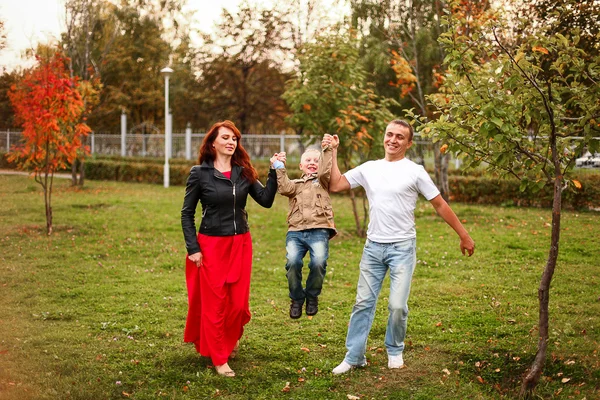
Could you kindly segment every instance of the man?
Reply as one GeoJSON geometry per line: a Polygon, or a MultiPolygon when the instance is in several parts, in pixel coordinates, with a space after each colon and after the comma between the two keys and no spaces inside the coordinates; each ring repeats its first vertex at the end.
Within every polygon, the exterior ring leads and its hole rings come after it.
{"type": "Polygon", "coordinates": [[[369,226],[361,261],[356,300],[350,319],[346,342],[347,352],[344,361],[331,371],[335,374],[344,374],[354,367],[366,365],[365,353],[367,340],[373,321],[377,299],[386,273],[390,270],[390,291],[388,307],[389,313],[385,341],[388,357],[388,368],[402,368],[404,364],[402,356],[406,332],[408,309],[407,305],[413,271],[416,264],[416,235],[414,215],[418,193],[422,194],[433,206],[437,212],[459,235],[461,252],[470,256],[474,253],[475,243],[440,193],[423,167],[405,158],[406,151],[412,146],[413,130],[411,125],[401,120],[394,120],[387,126],[383,140],[385,159],[367,162],[341,175],[337,162],[337,149],[340,141],[337,135],[324,135],[323,145],[330,144],[333,150],[333,161],[330,184],[330,192],[338,192],[361,186],[365,189],[369,204],[369,226]]]}

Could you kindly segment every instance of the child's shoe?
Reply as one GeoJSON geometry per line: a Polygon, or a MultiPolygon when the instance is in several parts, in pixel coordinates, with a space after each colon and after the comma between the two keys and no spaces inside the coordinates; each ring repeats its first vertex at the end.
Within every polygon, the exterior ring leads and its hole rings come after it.
{"type": "Polygon", "coordinates": [[[302,313],[303,301],[291,300],[290,311],[289,309],[289,314],[292,319],[297,319],[301,317],[302,313]]]}
{"type": "Polygon", "coordinates": [[[313,316],[317,314],[318,312],[318,297],[307,297],[306,310],[306,314],[309,316],[313,316]]]}

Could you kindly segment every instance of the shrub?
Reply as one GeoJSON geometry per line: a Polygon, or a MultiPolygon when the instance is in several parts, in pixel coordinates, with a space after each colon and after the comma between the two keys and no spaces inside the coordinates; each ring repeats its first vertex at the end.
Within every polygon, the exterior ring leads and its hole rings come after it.
{"type": "MultiPolygon", "coordinates": [[[[473,175],[466,176],[451,174],[449,178],[451,201],[479,204],[489,204],[511,206],[523,206],[550,207],[552,202],[552,188],[548,186],[541,191],[535,194],[519,192],[519,182],[515,180],[490,177],[478,172],[473,175]]],[[[85,173],[87,179],[98,180],[109,180],[125,182],[137,182],[163,184],[163,167],[164,160],[155,158],[104,156],[96,156],[85,160],[85,173]]],[[[563,192],[563,208],[570,209],[595,209],[600,208],[600,174],[594,171],[586,170],[581,172],[578,178],[582,185],[581,189],[568,189],[563,192]]],[[[170,184],[174,186],[185,185],[191,167],[195,162],[191,160],[173,159],[170,163],[170,184]]],[[[263,184],[268,173],[269,161],[257,161],[253,163],[263,184]]],[[[4,154],[0,152],[0,168],[13,169],[17,166],[8,163],[4,154]]],[[[290,166],[287,172],[292,179],[301,177],[301,171],[295,166],[290,166]]]]}

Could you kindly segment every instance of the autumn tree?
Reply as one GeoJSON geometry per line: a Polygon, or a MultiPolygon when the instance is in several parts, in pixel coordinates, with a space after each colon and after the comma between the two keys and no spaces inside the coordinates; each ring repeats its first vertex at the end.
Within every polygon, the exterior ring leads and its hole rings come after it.
{"type": "MultiPolygon", "coordinates": [[[[64,5],[66,30],[62,33],[60,44],[62,50],[68,57],[68,64],[71,77],[79,76],[85,112],[81,115],[82,121],[87,119],[99,101],[99,93],[101,89],[100,79],[103,62],[103,58],[117,34],[117,25],[111,11],[112,6],[103,0],[67,0],[64,5]]],[[[71,164],[72,185],[83,186],[85,179],[85,152],[79,152],[76,161],[71,164]]]]}
{"type": "Polygon", "coordinates": [[[2,50],[6,45],[6,35],[4,25],[4,21],[2,20],[0,20],[0,50],[2,50]]]}
{"type": "MultiPolygon", "coordinates": [[[[313,135],[313,139],[318,140],[326,133],[338,134],[340,138],[339,159],[346,171],[373,157],[382,155],[382,135],[387,124],[393,119],[393,115],[388,109],[395,104],[394,100],[381,98],[373,91],[373,85],[366,82],[366,74],[359,61],[358,39],[343,29],[339,32],[319,36],[315,43],[306,44],[299,57],[300,67],[298,77],[292,81],[283,96],[293,113],[289,120],[293,127],[302,127],[305,135],[313,135]]],[[[362,197],[362,211],[359,212],[358,198],[350,191],[357,232],[361,236],[365,236],[368,211],[366,205],[366,198],[362,197]]]]}
{"type": "Polygon", "coordinates": [[[52,212],[52,199],[53,179],[56,171],[64,168],[75,159],[82,144],[82,138],[86,136],[90,130],[86,124],[78,121],[85,108],[79,90],[78,79],[71,77],[65,65],[69,61],[59,54],[55,54],[47,60],[37,56],[38,65],[24,76],[23,80],[12,88],[9,96],[14,107],[16,117],[23,127],[23,141],[12,147],[7,158],[12,162],[16,162],[19,168],[30,171],[34,174],[35,179],[42,187],[44,195],[47,235],[51,234],[53,229],[52,212]]]}
{"type": "MultiPolygon", "coordinates": [[[[510,27],[490,17],[487,22],[466,34],[464,27],[467,21],[452,19],[448,31],[441,36],[441,43],[445,46],[447,71],[442,91],[439,95],[429,97],[439,112],[435,121],[431,121],[420,128],[465,158],[469,168],[481,167],[520,180],[520,189],[536,192],[549,185],[553,191],[551,235],[547,260],[538,288],[539,311],[537,352],[523,380],[521,395],[530,396],[541,376],[549,344],[549,314],[550,286],[558,259],[561,227],[561,203],[563,191],[581,189],[581,184],[573,178],[572,172],[577,155],[586,147],[593,151],[598,151],[600,141],[591,139],[600,133],[600,56],[592,56],[579,46],[581,30],[573,30],[567,35],[550,33],[557,28],[551,24],[538,26],[534,34],[521,39],[516,47],[508,46],[504,37],[511,37],[510,27]]],[[[514,29],[523,32],[530,21],[521,21],[514,29]]]]}
{"type": "Polygon", "coordinates": [[[287,104],[280,98],[285,89],[285,83],[289,76],[282,72],[282,65],[287,58],[290,47],[286,42],[287,23],[282,13],[276,9],[261,9],[244,2],[236,13],[231,13],[224,9],[222,13],[222,21],[216,26],[213,34],[205,34],[199,65],[200,69],[200,83],[203,88],[204,110],[217,119],[229,118],[235,121],[244,134],[254,130],[280,130],[285,128],[285,118],[288,113],[287,104]]]}
{"type": "MultiPolygon", "coordinates": [[[[413,0],[401,2],[392,1],[354,0],[350,2],[352,7],[352,24],[361,32],[369,32],[361,38],[361,60],[369,72],[369,79],[375,83],[379,95],[398,98],[402,109],[414,108],[417,114],[428,119],[433,111],[426,100],[426,96],[437,92],[439,87],[444,56],[443,48],[438,44],[437,39],[444,29],[439,23],[446,13],[461,13],[470,15],[469,23],[477,24],[479,15],[489,7],[488,1],[478,1],[464,0],[449,7],[448,1],[436,0],[413,0]]],[[[449,201],[448,169],[449,155],[440,151],[439,145],[433,144],[435,182],[445,200],[449,201]]],[[[414,146],[417,156],[424,165],[423,146],[414,146]]]]}
{"type": "Polygon", "coordinates": [[[0,77],[0,129],[5,130],[17,127],[14,117],[14,110],[10,101],[9,96],[10,88],[22,79],[24,72],[18,69],[9,72],[5,71],[0,77]]]}

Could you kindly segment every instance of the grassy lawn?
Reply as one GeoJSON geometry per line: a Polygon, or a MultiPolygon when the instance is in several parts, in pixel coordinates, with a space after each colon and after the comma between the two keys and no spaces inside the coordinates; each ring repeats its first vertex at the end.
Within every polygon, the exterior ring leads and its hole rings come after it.
{"type": "MultiPolygon", "coordinates": [[[[252,321],[246,327],[239,356],[230,364],[238,376],[233,379],[218,378],[209,360],[198,356],[192,345],[181,343],[188,304],[183,271],[185,251],[179,218],[184,188],[88,181],[84,190],[71,189],[67,180],[56,180],[53,200],[55,232],[51,238],[46,237],[42,191],[32,178],[0,175],[0,399],[206,399],[347,399],[349,395],[364,399],[485,399],[517,396],[522,372],[530,363],[536,351],[537,287],[549,247],[551,210],[464,205],[452,205],[478,245],[473,258],[461,256],[457,237],[426,202],[419,202],[416,214],[418,230],[418,263],[413,282],[404,369],[389,371],[383,342],[387,315],[387,289],[382,292],[368,346],[368,367],[337,377],[330,372],[343,358],[346,329],[354,297],[363,239],[355,237],[349,199],[340,196],[333,199],[340,234],[331,242],[329,266],[318,316],[291,321],[284,266],[287,200],[279,195],[273,209],[265,210],[251,202],[249,212],[254,245],[254,261],[251,294],[252,321]]],[[[600,398],[600,213],[564,211],[559,260],[552,287],[550,305],[550,340],[547,364],[536,394],[541,398],[600,398]]]]}

